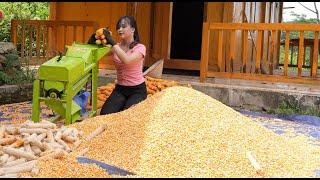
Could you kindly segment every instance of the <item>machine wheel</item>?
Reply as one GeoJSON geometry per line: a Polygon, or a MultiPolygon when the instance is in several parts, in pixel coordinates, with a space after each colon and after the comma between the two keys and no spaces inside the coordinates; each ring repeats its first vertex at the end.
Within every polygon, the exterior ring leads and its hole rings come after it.
{"type": "Polygon", "coordinates": [[[47,97],[49,97],[55,99],[61,98],[60,93],[58,90],[54,89],[50,89],[47,93],[47,97]]]}

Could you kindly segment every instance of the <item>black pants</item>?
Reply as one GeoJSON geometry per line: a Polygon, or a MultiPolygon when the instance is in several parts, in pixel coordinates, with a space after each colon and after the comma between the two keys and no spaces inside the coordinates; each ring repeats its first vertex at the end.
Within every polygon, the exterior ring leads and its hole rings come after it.
{"type": "Polygon", "coordinates": [[[124,86],[116,84],[115,88],[103,105],[101,110],[100,115],[103,115],[118,112],[127,109],[131,106],[140,102],[146,99],[147,97],[147,91],[145,82],[135,86],[124,86]]]}

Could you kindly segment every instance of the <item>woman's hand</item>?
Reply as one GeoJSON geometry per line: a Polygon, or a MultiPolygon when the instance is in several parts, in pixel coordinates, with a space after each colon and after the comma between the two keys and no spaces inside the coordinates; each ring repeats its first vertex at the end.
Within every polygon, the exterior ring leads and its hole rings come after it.
{"type": "Polygon", "coordinates": [[[113,40],[113,39],[110,32],[107,28],[104,28],[103,31],[103,33],[107,41],[107,44],[109,44],[113,46],[117,43],[113,40]]]}
{"type": "Polygon", "coordinates": [[[143,54],[140,52],[136,51],[132,52],[134,53],[128,54],[123,50],[120,48],[119,44],[116,44],[112,49],[114,53],[116,53],[120,60],[125,64],[129,64],[135,61],[140,60],[141,60],[142,57],[143,59],[143,54]]]}

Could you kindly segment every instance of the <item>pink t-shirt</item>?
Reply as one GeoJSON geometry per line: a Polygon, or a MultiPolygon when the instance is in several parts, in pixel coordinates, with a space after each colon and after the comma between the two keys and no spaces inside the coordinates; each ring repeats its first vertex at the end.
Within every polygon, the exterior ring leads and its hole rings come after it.
{"type": "Polygon", "coordinates": [[[143,63],[146,53],[146,48],[143,44],[140,44],[140,43],[136,45],[125,53],[129,55],[136,51],[140,52],[143,55],[141,59],[135,61],[128,64],[124,64],[119,58],[116,53],[112,53],[108,54],[112,56],[112,60],[114,61],[116,70],[117,70],[117,82],[119,85],[128,86],[135,86],[140,84],[144,82],[145,80],[143,76],[142,67],[143,69],[143,63]]]}

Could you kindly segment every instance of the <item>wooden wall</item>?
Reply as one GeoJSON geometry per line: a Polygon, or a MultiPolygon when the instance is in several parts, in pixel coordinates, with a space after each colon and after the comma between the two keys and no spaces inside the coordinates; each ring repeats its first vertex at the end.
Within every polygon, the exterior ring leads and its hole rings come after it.
{"type": "MultiPolygon", "coordinates": [[[[76,20],[83,21],[95,21],[99,23],[99,27],[109,27],[112,32],[116,32],[115,28],[118,18],[122,16],[127,14],[127,2],[51,2],[50,10],[51,20],[67,20],[78,21],[76,20]]],[[[113,68],[113,64],[110,58],[104,57],[100,62],[100,67],[106,67],[113,68]]],[[[58,45],[59,47],[63,46],[63,41],[62,39],[58,45]]],[[[88,33],[86,40],[92,35],[88,33]]],[[[81,33],[79,31],[79,38],[81,33]]],[[[92,30],[92,33],[96,31],[92,30]]]]}
{"type": "MultiPolygon", "coordinates": [[[[221,2],[209,2],[207,6],[207,22],[223,22],[224,17],[223,14],[225,6],[226,6],[225,3],[221,2]]],[[[218,52],[217,49],[217,44],[211,42],[218,42],[218,33],[216,32],[211,32],[211,35],[209,41],[209,60],[208,67],[209,69],[214,71],[218,69],[217,60],[216,62],[218,52]]],[[[229,5],[232,5],[232,3],[228,1],[229,5]]]]}
{"type": "MultiPolygon", "coordinates": [[[[104,27],[108,26],[112,32],[116,32],[115,27],[118,18],[124,15],[132,15],[136,17],[141,42],[147,46],[147,54],[145,66],[149,66],[157,60],[161,58],[169,59],[170,54],[171,34],[172,14],[172,2],[50,2],[50,19],[61,20],[74,20],[97,21],[100,27],[104,27]]],[[[205,21],[212,22],[223,22],[227,23],[236,22],[265,22],[280,22],[281,16],[279,3],[271,2],[206,2],[204,15],[205,21]]],[[[213,70],[217,69],[217,44],[217,32],[213,32],[210,39],[209,56],[209,69],[213,70]]],[[[177,60],[165,61],[165,66],[172,68],[179,66],[183,69],[198,69],[199,63],[191,61],[181,61],[179,64],[177,60]]],[[[267,64],[263,61],[269,57],[267,52],[270,34],[266,32],[263,36],[265,53],[263,54],[262,63],[267,64]]],[[[227,58],[229,50],[230,40],[227,31],[224,40],[225,53],[223,58],[227,58]]],[[[111,60],[105,57],[100,63],[100,67],[114,68],[111,60]]],[[[254,52],[252,41],[248,41],[248,55],[254,65],[254,58],[252,59],[254,52]]],[[[241,53],[236,53],[233,69],[239,68],[241,60],[241,53]]],[[[236,32],[236,43],[238,48],[241,48],[241,32],[236,32]]],[[[254,32],[251,38],[255,38],[254,32]]],[[[63,41],[59,41],[62,47],[63,41]]],[[[91,34],[88,34],[88,39],[91,34]]]]}
{"type": "Polygon", "coordinates": [[[153,63],[157,60],[163,58],[167,59],[170,55],[171,33],[171,19],[172,15],[171,11],[172,7],[172,3],[168,2],[156,2],[152,4],[152,17],[151,21],[153,25],[151,28],[152,34],[150,34],[151,36],[151,45],[150,58],[149,63],[153,63]]]}
{"type": "MultiPolygon", "coordinates": [[[[114,33],[114,37],[117,41],[116,31],[115,27],[118,20],[121,16],[127,15],[131,15],[135,17],[137,21],[138,30],[140,37],[141,43],[145,44],[147,49],[147,54],[145,64],[152,64],[149,59],[150,53],[151,25],[151,20],[152,16],[151,7],[152,3],[150,2],[88,2],[50,2],[50,20],[66,20],[97,21],[100,27],[108,27],[114,33]]],[[[108,57],[104,57],[100,62],[100,67],[113,69],[114,67],[112,60],[108,57]]],[[[62,43],[57,46],[63,46],[63,41],[58,41],[62,43]]],[[[89,38],[91,34],[87,34],[87,38],[89,38]]]]}
{"type": "Polygon", "coordinates": [[[152,33],[151,29],[153,28],[153,24],[151,24],[153,16],[154,15],[152,11],[152,3],[150,2],[137,2],[133,3],[128,3],[128,6],[133,6],[134,12],[135,13],[131,13],[135,18],[137,22],[138,30],[140,37],[140,39],[141,43],[145,45],[147,50],[146,56],[144,64],[148,66],[153,63],[152,62],[150,56],[151,58],[151,52],[152,42],[151,40],[153,31],[152,33]]]}
{"type": "MultiPolygon", "coordinates": [[[[226,3],[218,2],[209,2],[207,10],[207,22],[211,22],[240,23],[272,23],[281,22],[281,3],[269,2],[224,2],[226,3]]],[[[229,30],[224,32],[223,46],[224,50],[223,61],[222,67],[228,72],[230,71],[226,65],[226,59],[228,58],[230,46],[230,43],[236,43],[236,52],[242,52],[242,34],[240,31],[236,31],[236,42],[230,42],[230,34],[229,30]]],[[[208,68],[213,71],[215,71],[218,69],[217,62],[217,43],[218,32],[210,32],[211,34],[209,50],[209,64],[208,68]]],[[[255,63],[255,43],[258,32],[252,31],[248,35],[248,59],[247,72],[253,71],[255,63]]],[[[262,65],[263,72],[267,71],[269,65],[267,60],[270,59],[270,48],[269,50],[271,34],[270,32],[264,32],[263,40],[262,65]]],[[[241,53],[236,53],[232,68],[234,71],[239,72],[242,61],[241,57],[241,53]]],[[[278,57],[279,53],[277,52],[278,48],[275,48],[276,52],[273,60],[275,65],[276,65],[275,59],[278,57]]],[[[281,35],[277,34],[276,38],[278,42],[280,36],[281,35]]],[[[276,47],[280,46],[277,42],[276,47]]]]}

